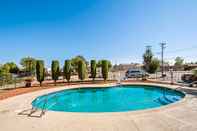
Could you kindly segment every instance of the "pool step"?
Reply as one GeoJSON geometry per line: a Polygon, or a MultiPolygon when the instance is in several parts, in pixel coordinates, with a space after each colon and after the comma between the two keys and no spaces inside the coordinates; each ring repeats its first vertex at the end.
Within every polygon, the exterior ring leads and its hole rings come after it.
{"type": "Polygon", "coordinates": [[[162,104],[165,105],[175,102],[179,100],[179,98],[175,97],[164,96],[159,98],[158,97],[157,101],[162,104]]]}
{"type": "Polygon", "coordinates": [[[162,104],[162,105],[166,105],[172,103],[168,101],[163,97],[159,97],[161,98],[158,98],[158,102],[162,104]]]}

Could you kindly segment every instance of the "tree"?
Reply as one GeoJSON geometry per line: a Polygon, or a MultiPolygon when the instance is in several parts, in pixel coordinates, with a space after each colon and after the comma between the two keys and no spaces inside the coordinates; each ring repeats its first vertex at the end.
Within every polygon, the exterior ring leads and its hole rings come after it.
{"type": "Polygon", "coordinates": [[[175,64],[173,65],[178,66],[182,66],[184,61],[184,59],[180,57],[176,57],[175,62],[175,64]]]}
{"type": "Polygon", "coordinates": [[[42,82],[44,81],[45,74],[44,61],[40,60],[37,60],[36,63],[36,73],[37,81],[41,82],[40,83],[40,86],[42,86],[42,82]]]}
{"type": "MultiPolygon", "coordinates": [[[[102,67],[102,61],[104,60],[99,60],[97,64],[97,67],[102,67]]],[[[111,61],[107,60],[106,60],[108,63],[108,68],[110,69],[112,66],[111,61]]]]}
{"type": "Polygon", "coordinates": [[[31,75],[35,75],[36,65],[36,59],[35,59],[31,57],[24,57],[26,58],[22,58],[20,62],[21,66],[22,65],[24,69],[24,71],[31,73],[31,75]]]}
{"type": "Polygon", "coordinates": [[[52,63],[51,68],[52,74],[52,78],[54,81],[56,86],[56,82],[59,78],[60,74],[60,70],[59,61],[55,60],[53,60],[52,63]]]}
{"type": "Polygon", "coordinates": [[[67,82],[69,82],[71,77],[72,70],[71,61],[69,60],[65,60],[63,71],[64,73],[64,77],[66,78],[67,82]]]}
{"type": "Polygon", "coordinates": [[[7,64],[5,64],[1,66],[0,69],[1,74],[4,74],[2,75],[10,73],[10,66],[7,64]]]}
{"type": "Polygon", "coordinates": [[[160,61],[158,59],[154,58],[151,62],[149,66],[149,71],[147,72],[151,73],[155,73],[158,69],[160,65],[160,61]]]}
{"type": "Polygon", "coordinates": [[[10,71],[10,69],[9,65],[5,64],[7,65],[1,65],[0,68],[0,79],[3,79],[7,81],[5,82],[10,82],[12,79],[12,74],[8,71],[10,71]]]}
{"type": "Polygon", "coordinates": [[[79,61],[78,64],[78,76],[80,80],[84,80],[86,76],[86,65],[84,61],[79,61]]]}
{"type": "Polygon", "coordinates": [[[96,69],[97,67],[96,60],[91,60],[91,78],[93,78],[93,81],[96,77],[96,72],[97,74],[96,69]]]}
{"type": "Polygon", "coordinates": [[[106,60],[102,60],[102,65],[101,66],[102,70],[102,74],[104,81],[106,81],[108,77],[109,68],[109,64],[108,66],[109,62],[106,60]]]}
{"type": "Polygon", "coordinates": [[[143,55],[143,59],[144,67],[145,71],[149,72],[150,65],[152,61],[153,57],[153,55],[152,51],[150,47],[147,47],[147,48],[144,54],[143,55]]]}
{"type": "Polygon", "coordinates": [[[111,61],[108,60],[108,67],[109,69],[112,68],[112,64],[111,61]]]}
{"type": "Polygon", "coordinates": [[[19,69],[17,65],[13,62],[8,62],[2,66],[6,66],[10,69],[8,69],[10,74],[11,73],[17,74],[19,71],[19,69]]]}
{"type": "Polygon", "coordinates": [[[78,72],[78,65],[79,61],[83,61],[86,65],[87,67],[88,63],[84,57],[80,55],[77,56],[71,59],[71,64],[73,68],[74,72],[78,72]]]}

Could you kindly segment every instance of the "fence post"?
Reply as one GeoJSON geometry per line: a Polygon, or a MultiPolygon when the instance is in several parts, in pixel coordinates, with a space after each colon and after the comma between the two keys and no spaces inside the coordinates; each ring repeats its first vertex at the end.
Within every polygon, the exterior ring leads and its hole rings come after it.
{"type": "Polygon", "coordinates": [[[170,69],[171,80],[171,84],[175,84],[173,82],[173,69],[170,69]]]}
{"type": "Polygon", "coordinates": [[[16,89],[16,76],[14,79],[14,84],[16,89]]]}

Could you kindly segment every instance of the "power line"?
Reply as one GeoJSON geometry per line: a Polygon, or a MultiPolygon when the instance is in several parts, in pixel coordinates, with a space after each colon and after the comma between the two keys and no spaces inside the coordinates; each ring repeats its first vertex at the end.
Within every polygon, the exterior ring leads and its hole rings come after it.
{"type": "MultiPolygon", "coordinates": [[[[190,51],[196,49],[197,49],[197,46],[193,46],[193,47],[186,48],[178,49],[167,51],[166,50],[165,54],[170,54],[180,52],[186,51],[190,51]]],[[[161,54],[161,52],[156,52],[156,54],[161,54]]]]}
{"type": "Polygon", "coordinates": [[[195,49],[197,49],[197,46],[193,46],[193,47],[178,49],[169,51],[166,52],[169,53],[173,53],[185,51],[189,51],[195,49]]]}
{"type": "MultiPolygon", "coordinates": [[[[183,56],[182,58],[186,59],[187,58],[196,58],[197,60],[197,54],[193,55],[183,56]]],[[[175,57],[169,57],[165,58],[165,60],[169,60],[176,59],[177,56],[173,56],[175,57]]]]}

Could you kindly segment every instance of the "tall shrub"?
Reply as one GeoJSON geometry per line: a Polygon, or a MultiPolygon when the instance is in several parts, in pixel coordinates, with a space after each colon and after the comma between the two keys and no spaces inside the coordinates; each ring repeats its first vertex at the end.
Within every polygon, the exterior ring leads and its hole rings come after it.
{"type": "Polygon", "coordinates": [[[108,64],[110,63],[106,60],[102,60],[101,69],[102,67],[102,75],[104,80],[106,81],[108,77],[109,68],[108,64]]]}
{"type": "Polygon", "coordinates": [[[44,77],[45,74],[44,63],[45,62],[41,60],[37,60],[36,63],[36,73],[37,81],[41,82],[40,83],[40,86],[42,86],[42,83],[44,80],[45,75],[44,77]]]}
{"type": "Polygon", "coordinates": [[[51,66],[52,78],[54,81],[56,86],[56,82],[59,78],[60,74],[60,70],[59,61],[55,60],[53,60],[51,66]]]}
{"type": "Polygon", "coordinates": [[[78,76],[80,80],[84,80],[86,76],[86,66],[85,62],[80,60],[78,63],[78,76]]]}
{"type": "Polygon", "coordinates": [[[96,60],[91,60],[91,78],[94,80],[96,77],[96,71],[97,65],[96,60]]]}
{"type": "Polygon", "coordinates": [[[65,60],[63,71],[64,73],[64,77],[66,78],[67,82],[69,82],[71,77],[72,70],[71,61],[69,60],[65,60]]]}

